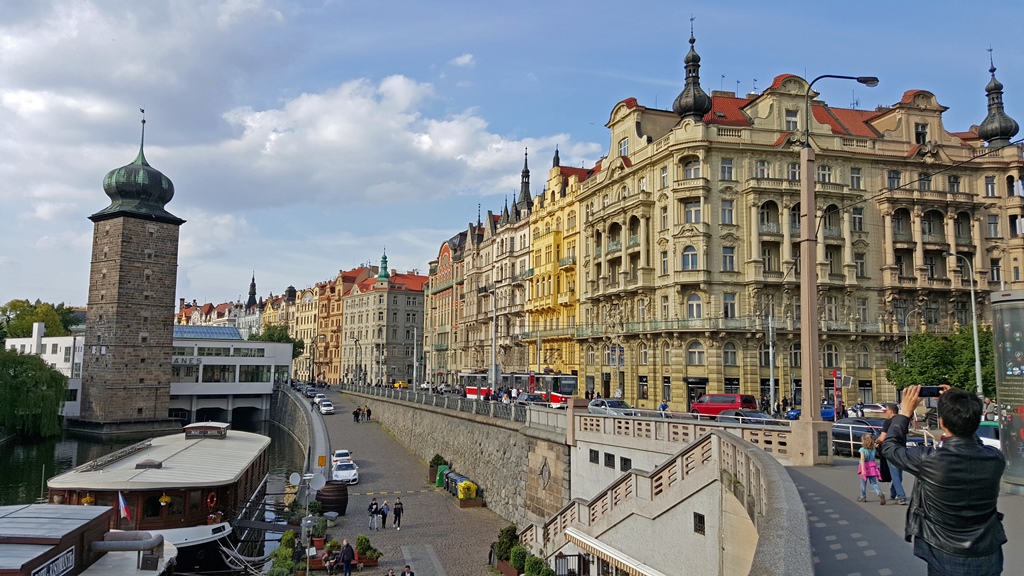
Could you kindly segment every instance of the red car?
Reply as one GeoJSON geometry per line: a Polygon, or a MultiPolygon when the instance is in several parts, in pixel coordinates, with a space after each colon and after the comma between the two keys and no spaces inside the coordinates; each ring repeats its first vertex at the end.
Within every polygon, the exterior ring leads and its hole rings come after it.
{"type": "Polygon", "coordinates": [[[726,410],[759,410],[755,397],[752,395],[731,393],[721,394],[715,394],[704,394],[695,402],[691,406],[691,413],[699,415],[716,417],[722,412],[726,410]]]}

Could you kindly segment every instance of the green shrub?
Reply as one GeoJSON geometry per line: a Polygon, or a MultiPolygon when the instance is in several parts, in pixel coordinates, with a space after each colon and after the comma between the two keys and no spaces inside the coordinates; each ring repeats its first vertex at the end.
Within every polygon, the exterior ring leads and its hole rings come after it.
{"type": "Polygon", "coordinates": [[[443,465],[448,465],[448,462],[439,454],[435,454],[429,463],[429,467],[437,467],[443,465]]]}
{"type": "Polygon", "coordinates": [[[518,539],[517,530],[515,525],[510,525],[500,530],[498,541],[496,545],[495,552],[498,560],[508,561],[512,547],[519,543],[518,539]]]}
{"type": "Polygon", "coordinates": [[[296,541],[296,536],[294,530],[288,530],[283,533],[279,547],[287,549],[289,553],[294,549],[296,541]]]}
{"type": "Polygon", "coordinates": [[[271,568],[267,574],[267,576],[292,576],[294,572],[294,568],[282,567],[278,567],[274,566],[276,567],[271,568]]]}
{"type": "Polygon", "coordinates": [[[364,535],[357,535],[355,549],[361,556],[365,555],[366,551],[372,547],[370,542],[368,538],[364,535]]]}
{"type": "Polygon", "coordinates": [[[311,532],[311,536],[315,538],[323,538],[326,536],[327,526],[327,522],[325,518],[321,517],[317,517],[313,524],[311,532]]]}
{"type": "Polygon", "coordinates": [[[541,570],[540,575],[541,576],[556,576],[556,572],[551,567],[547,566],[541,570]]]}
{"type": "Polygon", "coordinates": [[[529,556],[525,562],[525,572],[526,576],[540,576],[543,569],[547,567],[543,559],[536,556],[529,556]]]}
{"type": "Polygon", "coordinates": [[[527,552],[525,548],[517,544],[516,546],[512,547],[510,551],[509,563],[519,572],[523,572],[527,556],[527,552]]]}
{"type": "Polygon", "coordinates": [[[335,539],[326,542],[324,549],[329,552],[338,551],[342,548],[340,542],[335,539]]]}
{"type": "Polygon", "coordinates": [[[317,500],[313,500],[308,503],[308,514],[315,515],[321,515],[323,511],[323,503],[317,500]]]}

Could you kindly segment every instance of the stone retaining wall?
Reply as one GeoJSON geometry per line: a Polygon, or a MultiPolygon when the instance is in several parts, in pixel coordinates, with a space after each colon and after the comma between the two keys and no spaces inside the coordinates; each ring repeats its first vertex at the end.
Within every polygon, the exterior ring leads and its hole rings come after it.
{"type": "MultiPolygon", "coordinates": [[[[274,389],[271,402],[270,419],[278,424],[295,439],[302,449],[303,455],[308,454],[311,442],[311,412],[305,403],[300,403],[293,395],[282,389],[274,389]]],[[[303,462],[305,467],[307,459],[304,455],[303,462]]]]}
{"type": "Polygon", "coordinates": [[[417,404],[357,392],[345,391],[359,404],[369,404],[375,419],[426,463],[437,453],[449,461],[452,468],[481,487],[486,505],[499,515],[518,526],[545,521],[560,510],[569,500],[569,450],[563,435],[535,429],[518,422],[417,404]]]}

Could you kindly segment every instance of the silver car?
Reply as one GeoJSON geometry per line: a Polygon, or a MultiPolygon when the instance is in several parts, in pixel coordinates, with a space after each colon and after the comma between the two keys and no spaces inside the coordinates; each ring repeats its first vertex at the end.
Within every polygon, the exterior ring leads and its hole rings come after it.
{"type": "Polygon", "coordinates": [[[588,405],[588,412],[594,414],[616,415],[625,416],[636,416],[640,414],[634,408],[624,401],[617,399],[598,398],[591,401],[588,405]]]}

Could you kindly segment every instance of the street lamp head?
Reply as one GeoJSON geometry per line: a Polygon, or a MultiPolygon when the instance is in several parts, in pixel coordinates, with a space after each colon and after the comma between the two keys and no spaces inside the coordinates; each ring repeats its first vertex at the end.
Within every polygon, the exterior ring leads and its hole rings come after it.
{"type": "Polygon", "coordinates": [[[948,251],[944,251],[940,253],[942,257],[948,257],[952,254],[948,251]]]}
{"type": "Polygon", "coordinates": [[[856,78],[856,81],[860,83],[869,87],[876,87],[879,83],[879,78],[872,76],[861,76],[856,78]]]}

